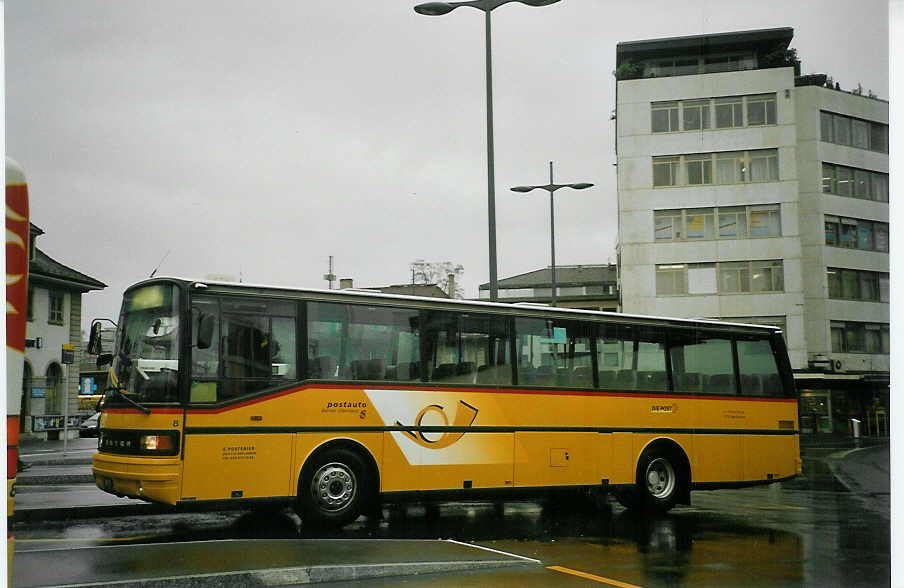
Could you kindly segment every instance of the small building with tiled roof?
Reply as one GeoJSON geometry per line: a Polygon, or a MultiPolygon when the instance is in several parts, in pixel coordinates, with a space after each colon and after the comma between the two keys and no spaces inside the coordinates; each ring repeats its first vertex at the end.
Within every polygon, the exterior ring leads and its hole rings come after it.
{"type": "MultiPolygon", "coordinates": [[[[591,310],[619,311],[619,303],[616,266],[612,264],[593,264],[591,265],[556,265],[556,285],[557,289],[556,304],[558,307],[591,310]]],[[[549,267],[498,280],[498,302],[521,302],[547,304],[551,303],[552,285],[552,273],[549,267]]],[[[479,285],[479,300],[489,300],[489,283],[479,285]]]]}
{"type": "Polygon", "coordinates": [[[107,285],[54,259],[35,246],[35,239],[44,232],[32,223],[30,227],[30,248],[25,359],[20,425],[21,435],[40,438],[59,438],[64,414],[68,412],[70,427],[75,426],[70,436],[77,436],[78,424],[82,418],[93,411],[79,408],[80,377],[79,362],[82,353],[81,326],[81,296],[89,291],[104,289],[107,285]],[[73,363],[63,364],[62,352],[64,345],[71,345],[73,350],[73,363]]]}

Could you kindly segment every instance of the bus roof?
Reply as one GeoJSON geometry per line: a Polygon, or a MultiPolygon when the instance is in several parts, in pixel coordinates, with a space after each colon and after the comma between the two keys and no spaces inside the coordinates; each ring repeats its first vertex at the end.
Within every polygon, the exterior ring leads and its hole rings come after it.
{"type": "Polygon", "coordinates": [[[644,323],[662,323],[719,327],[723,328],[728,327],[746,328],[781,332],[781,328],[777,326],[730,322],[698,318],[683,318],[634,314],[555,307],[538,304],[519,304],[473,300],[448,299],[398,294],[389,294],[361,289],[325,289],[232,282],[217,280],[200,280],[175,276],[160,276],[141,281],[131,285],[128,289],[162,281],[179,282],[187,286],[195,285],[200,288],[209,288],[224,289],[232,292],[265,290],[286,295],[306,295],[324,299],[407,301],[423,307],[439,307],[472,308],[476,310],[495,310],[523,316],[567,315],[603,318],[607,317],[622,321],[644,323]]]}

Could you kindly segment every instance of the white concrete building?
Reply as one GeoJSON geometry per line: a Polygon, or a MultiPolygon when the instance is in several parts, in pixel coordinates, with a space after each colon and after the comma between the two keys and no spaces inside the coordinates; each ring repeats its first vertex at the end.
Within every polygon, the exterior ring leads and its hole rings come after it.
{"type": "Polygon", "coordinates": [[[68,413],[71,425],[76,424],[76,430],[69,436],[77,436],[77,424],[83,416],[94,412],[79,409],[79,362],[81,354],[81,297],[83,293],[107,287],[101,282],[66,266],[51,258],[35,246],[36,237],[44,232],[39,228],[31,224],[26,334],[22,397],[20,411],[20,433],[22,437],[59,438],[63,415],[68,413]],[[72,345],[73,363],[66,366],[62,360],[63,345],[72,345]]]}
{"type": "Polygon", "coordinates": [[[688,317],[703,317],[783,326],[801,397],[802,431],[845,432],[849,417],[874,422],[888,405],[888,102],[827,87],[825,76],[799,76],[799,62],[788,48],[794,29],[786,28],[618,43],[616,96],[620,286],[623,312],[688,317]]]}

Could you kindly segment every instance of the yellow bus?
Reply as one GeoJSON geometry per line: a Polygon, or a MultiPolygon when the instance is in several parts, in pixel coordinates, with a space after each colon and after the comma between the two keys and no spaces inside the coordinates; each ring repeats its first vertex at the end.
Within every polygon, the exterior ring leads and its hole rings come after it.
{"type": "Polygon", "coordinates": [[[630,508],[666,511],[677,503],[690,504],[690,490],[769,484],[801,473],[795,390],[782,332],[773,327],[651,317],[534,306],[433,299],[343,290],[294,289],[155,277],[126,289],[113,350],[99,350],[99,326],[93,326],[89,350],[111,366],[92,471],[98,487],[113,494],[173,505],[226,501],[252,506],[292,502],[306,520],[344,524],[379,507],[380,501],[424,497],[505,499],[563,486],[611,491],[630,508]]]}

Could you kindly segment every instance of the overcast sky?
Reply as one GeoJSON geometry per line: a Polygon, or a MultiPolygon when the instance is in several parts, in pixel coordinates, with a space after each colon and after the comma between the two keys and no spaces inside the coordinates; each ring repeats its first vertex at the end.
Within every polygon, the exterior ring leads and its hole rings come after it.
{"type": "MultiPolygon", "coordinates": [[[[245,282],[325,288],[328,256],[335,256],[335,273],[365,287],[409,282],[409,262],[418,258],[463,264],[465,296],[476,297],[478,284],[488,281],[484,48],[483,13],[464,7],[440,18],[417,15],[411,2],[394,0],[250,1],[7,0],[5,4],[6,152],[23,166],[29,182],[32,221],[46,231],[37,244],[50,257],[108,284],[108,289],[85,296],[83,318],[116,316],[124,287],[147,277],[166,255],[157,274],[203,278],[211,274],[241,276],[245,282]]],[[[556,192],[556,249],[558,265],[615,262],[616,212],[613,108],[615,47],[619,41],[791,26],[803,73],[828,73],[846,90],[861,85],[888,99],[888,10],[886,1],[644,1],[567,0],[541,9],[512,2],[493,11],[493,38],[498,270],[500,279],[549,265],[548,193],[515,194],[510,186],[548,182],[548,161],[555,160],[556,182],[593,182],[594,189],[556,192]]]]}

